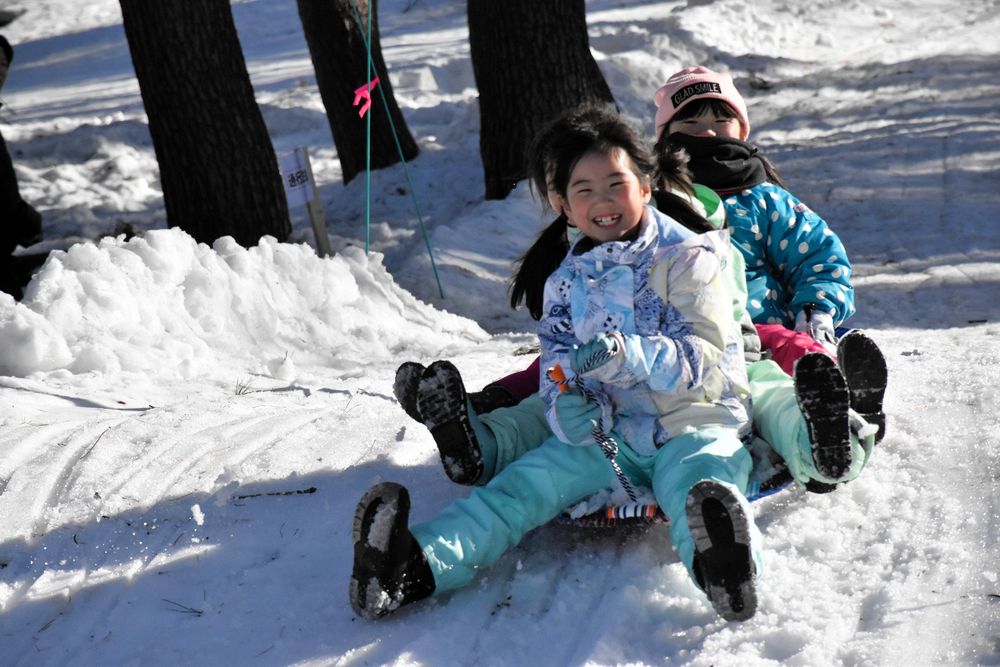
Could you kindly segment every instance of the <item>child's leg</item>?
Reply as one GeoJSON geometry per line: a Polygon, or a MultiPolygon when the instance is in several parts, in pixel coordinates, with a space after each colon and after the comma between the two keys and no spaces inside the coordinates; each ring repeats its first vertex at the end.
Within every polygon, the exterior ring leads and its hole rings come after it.
{"type": "Polygon", "coordinates": [[[862,331],[855,329],[845,334],[838,342],[838,362],[846,378],[850,392],[851,407],[859,413],[866,422],[879,428],[874,441],[879,443],[885,435],[886,417],[883,411],[883,402],[887,384],[887,366],[884,356],[876,343],[862,331]]]}
{"type": "MultiPolygon", "coordinates": [[[[789,376],[772,361],[762,361],[747,365],[753,404],[753,422],[755,430],[784,460],[793,478],[804,485],[812,480],[828,483],[853,479],[859,474],[867,459],[866,448],[854,433],[847,433],[850,444],[850,462],[840,477],[834,479],[821,474],[817,469],[813,455],[814,445],[810,437],[810,430],[796,396],[795,380],[789,376]]],[[[847,427],[847,420],[857,416],[845,411],[843,426],[847,427]]]]}
{"type": "Polygon", "coordinates": [[[492,383],[477,392],[470,392],[468,395],[473,411],[477,414],[483,414],[504,407],[510,407],[517,404],[518,400],[504,387],[494,383],[492,383]]]}
{"type": "Polygon", "coordinates": [[[569,446],[552,437],[540,447],[529,452],[511,464],[485,486],[473,489],[470,495],[447,506],[433,519],[411,527],[411,531],[421,547],[432,572],[437,592],[455,589],[469,583],[478,571],[492,564],[504,553],[519,542],[527,532],[550,521],[568,506],[615,483],[614,473],[598,447],[569,446]]]}
{"type": "Polygon", "coordinates": [[[670,537],[679,557],[686,567],[691,570],[695,546],[690,533],[686,512],[686,501],[690,490],[701,480],[714,480],[729,486],[741,496],[746,490],[752,463],[751,455],[734,432],[722,429],[701,429],[696,432],[680,435],[667,442],[656,454],[652,479],[653,491],[659,505],[670,521],[670,537]]]}
{"type": "Polygon", "coordinates": [[[527,452],[538,447],[553,435],[547,420],[545,403],[537,393],[526,398],[515,406],[508,408],[501,408],[479,416],[477,421],[488,429],[492,436],[492,450],[483,445],[480,438],[480,446],[483,453],[484,470],[476,484],[484,484],[527,452]]]}
{"type": "Polygon", "coordinates": [[[545,403],[537,393],[511,407],[499,408],[490,412],[478,415],[470,409],[471,399],[463,413],[476,437],[468,438],[463,431],[454,428],[439,428],[431,430],[443,461],[481,459],[482,471],[475,479],[461,476],[454,472],[465,468],[445,463],[445,469],[451,479],[459,484],[483,486],[511,463],[553,436],[546,417],[545,403]]]}
{"type": "MultiPolygon", "coordinates": [[[[424,418],[419,409],[418,404],[419,384],[427,367],[417,362],[407,361],[399,366],[394,379],[393,392],[400,405],[409,416],[420,423],[424,423],[424,418]]],[[[508,379],[506,378],[488,385],[478,392],[468,392],[468,398],[475,413],[480,414],[502,407],[514,406],[523,396],[530,395],[531,391],[515,396],[507,385],[501,383],[508,379]]],[[[507,377],[524,376],[522,383],[530,382],[531,367],[507,377]]],[[[537,393],[538,380],[536,376],[533,384],[537,393]]],[[[537,361],[533,369],[537,375],[537,361]]]]}
{"type": "Polygon", "coordinates": [[[424,424],[430,431],[438,447],[443,467],[449,478],[456,483],[470,485],[480,478],[485,467],[483,449],[489,454],[493,448],[493,436],[478,420],[469,400],[461,375],[455,366],[447,361],[438,361],[423,370],[417,389],[416,406],[424,424]]]}
{"type": "Polygon", "coordinates": [[[697,432],[678,436],[664,445],[655,456],[653,486],[657,500],[670,520],[670,537],[678,555],[699,587],[704,590],[716,611],[726,620],[745,620],[754,615],[757,605],[756,580],[762,570],[761,538],[745,495],[752,462],[750,455],[734,431],[722,429],[703,429],[697,432]]]}
{"type": "Polygon", "coordinates": [[[532,363],[526,368],[511,374],[492,382],[489,386],[498,385],[504,389],[517,401],[523,400],[529,396],[538,392],[540,377],[539,373],[540,357],[535,357],[532,363]]]}
{"type": "Polygon", "coordinates": [[[455,482],[464,485],[485,484],[501,470],[529,450],[537,447],[553,435],[546,420],[544,403],[536,393],[516,405],[480,415],[473,410],[459,371],[449,362],[439,361],[424,370],[417,392],[417,406],[437,445],[446,474],[455,482]]]}
{"type": "Polygon", "coordinates": [[[349,596],[352,609],[362,617],[372,619],[382,617],[403,606],[430,596],[434,589],[433,576],[419,545],[407,528],[410,505],[409,495],[404,487],[394,483],[387,482],[373,486],[364,494],[356,509],[352,528],[353,568],[349,584],[349,596]]]}
{"type": "Polygon", "coordinates": [[[805,333],[789,329],[780,324],[755,324],[759,336],[762,350],[770,351],[771,357],[788,375],[792,375],[795,362],[806,354],[812,352],[829,353],[823,345],[805,333]]]}

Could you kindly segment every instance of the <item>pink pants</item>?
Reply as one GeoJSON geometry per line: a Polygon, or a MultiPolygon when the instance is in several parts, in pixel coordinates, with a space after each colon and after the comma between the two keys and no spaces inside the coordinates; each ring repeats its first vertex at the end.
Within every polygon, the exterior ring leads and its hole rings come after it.
{"type": "Polygon", "coordinates": [[[527,397],[539,391],[539,384],[540,378],[539,373],[540,357],[536,357],[532,363],[525,369],[511,374],[495,381],[490,384],[496,384],[503,387],[518,401],[522,400],[527,397]]]}
{"type": "Polygon", "coordinates": [[[770,351],[772,359],[788,374],[792,376],[795,362],[804,355],[811,352],[819,352],[829,355],[829,351],[820,343],[807,334],[789,329],[780,324],[756,324],[755,327],[760,338],[762,350],[770,351]]]}

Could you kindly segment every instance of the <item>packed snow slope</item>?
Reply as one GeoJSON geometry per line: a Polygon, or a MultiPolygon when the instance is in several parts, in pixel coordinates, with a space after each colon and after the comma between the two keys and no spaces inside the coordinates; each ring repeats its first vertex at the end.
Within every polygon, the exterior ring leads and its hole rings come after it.
{"type": "Polygon", "coordinates": [[[995,0],[795,3],[787,0],[587,1],[591,48],[623,111],[651,133],[654,91],[673,71],[696,63],[731,71],[748,101],[754,141],[778,164],[791,190],[827,219],[844,240],[855,266],[859,325],[881,345],[890,364],[889,433],[860,479],[824,496],[789,490],[754,505],[767,550],[759,613],[745,624],[724,624],[688,579],[661,526],[624,532],[542,526],[468,587],[372,623],[354,617],[346,598],[355,503],[372,483],[391,479],[411,489],[414,520],[426,519],[465,491],[446,480],[427,430],[407,418],[391,395],[394,370],[404,360],[452,359],[473,388],[526,365],[534,334],[527,314],[507,309],[504,289],[511,265],[546,219],[523,186],[502,202],[483,202],[475,84],[468,52],[464,3],[457,0],[383,0],[379,5],[384,53],[405,118],[423,151],[412,163],[372,174],[371,253],[364,251],[364,178],[344,186],[293,1],[247,0],[231,3],[257,96],[278,153],[309,146],[337,256],[318,259],[305,213],[296,209],[291,243],[266,240],[248,250],[222,238],[209,248],[166,226],[155,158],[115,0],[37,0],[3,32],[17,48],[0,123],[15,160],[22,193],[43,212],[46,240],[31,250],[54,250],[20,304],[0,296],[0,665],[977,665],[1000,664],[1000,284],[1000,24],[995,0]],[[425,246],[424,228],[432,247],[443,299],[425,246]]]}

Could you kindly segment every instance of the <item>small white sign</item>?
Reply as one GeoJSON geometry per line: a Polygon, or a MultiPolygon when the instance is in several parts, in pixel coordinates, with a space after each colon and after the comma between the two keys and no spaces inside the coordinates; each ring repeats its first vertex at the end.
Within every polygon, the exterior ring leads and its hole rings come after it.
{"type": "Polygon", "coordinates": [[[289,207],[302,206],[308,204],[314,195],[307,162],[308,158],[302,148],[296,148],[293,152],[282,157],[280,161],[280,168],[282,173],[287,202],[289,207]]]}

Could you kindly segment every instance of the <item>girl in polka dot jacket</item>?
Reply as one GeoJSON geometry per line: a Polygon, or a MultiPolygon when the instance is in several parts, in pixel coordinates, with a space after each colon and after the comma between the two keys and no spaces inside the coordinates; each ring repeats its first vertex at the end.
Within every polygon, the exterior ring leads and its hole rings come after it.
{"type": "MultiPolygon", "coordinates": [[[[836,328],[855,313],[854,291],[850,281],[851,267],[843,244],[824,220],[784,188],[772,164],[747,140],[750,128],[746,105],[729,75],[693,66],[674,74],[656,94],[656,153],[662,155],[682,147],[691,157],[689,165],[694,181],[714,189],[722,198],[732,239],[745,257],[749,311],[758,331],[763,349],[790,375],[796,361],[808,352],[821,351],[837,356],[836,328]]],[[[872,386],[872,405],[878,407],[878,414],[864,414],[866,420],[880,427],[879,440],[885,427],[880,401],[885,388],[885,363],[869,370],[871,377],[859,379],[872,386]]],[[[841,342],[874,345],[868,337],[855,337],[841,342]]],[[[881,359],[877,349],[867,352],[881,359]]]]}

